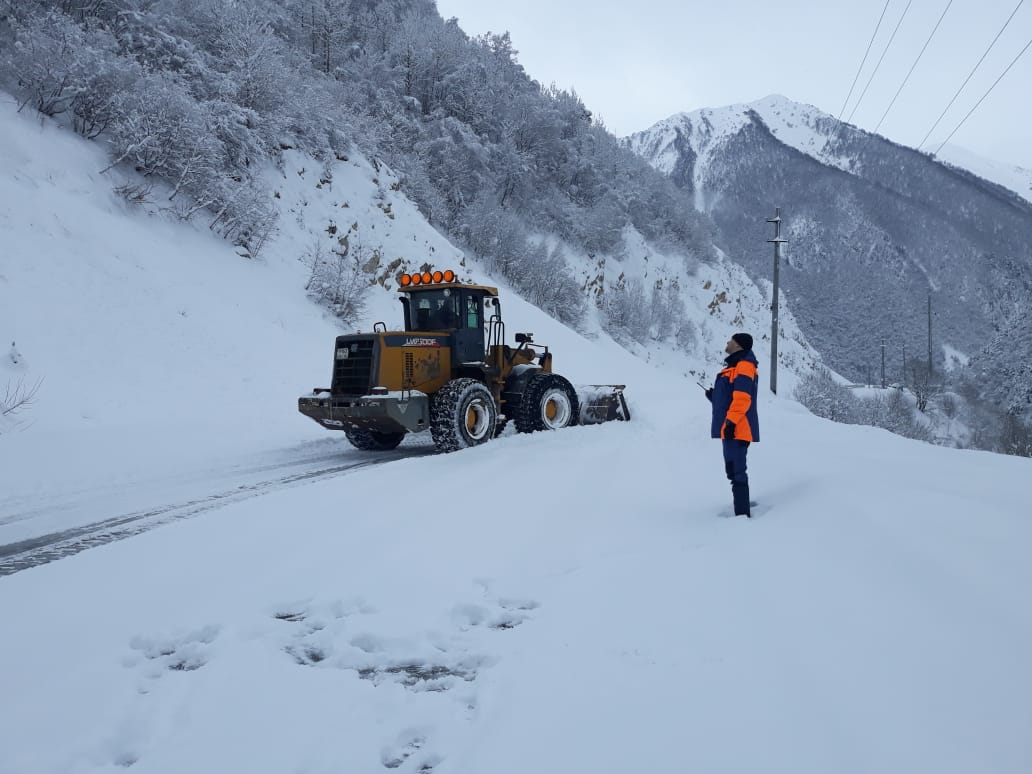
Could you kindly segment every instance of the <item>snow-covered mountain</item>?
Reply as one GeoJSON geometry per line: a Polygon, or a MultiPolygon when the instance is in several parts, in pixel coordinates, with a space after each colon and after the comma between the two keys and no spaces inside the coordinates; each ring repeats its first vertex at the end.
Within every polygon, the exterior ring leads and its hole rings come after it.
{"type": "Polygon", "coordinates": [[[1032,170],[1020,166],[986,158],[960,146],[949,144],[945,144],[936,157],[943,163],[963,169],[980,177],[1009,189],[1032,202],[1032,170]]]}
{"type": "MultiPolygon", "coordinates": [[[[627,145],[638,154],[649,159],[653,166],[666,174],[675,175],[679,164],[684,165],[680,138],[683,134],[692,153],[698,159],[693,170],[696,189],[704,188],[710,159],[720,146],[746,127],[756,115],[779,141],[825,164],[850,172],[856,172],[857,158],[840,152],[836,145],[836,119],[813,105],[795,102],[781,95],[770,95],[752,103],[739,103],[720,108],[705,108],[676,114],[643,131],[626,138],[627,145]]],[[[953,166],[1008,189],[1032,203],[1032,171],[1019,166],[985,158],[960,146],[946,144],[935,159],[953,166]]],[[[706,208],[704,202],[699,202],[701,210],[706,208]]]]}
{"type": "Polygon", "coordinates": [[[833,366],[857,379],[878,361],[883,337],[895,353],[908,346],[911,357],[927,351],[926,305],[930,296],[933,307],[933,360],[942,369],[947,346],[970,357],[975,373],[989,368],[1005,377],[982,385],[992,399],[1018,408],[1032,403],[1032,375],[1021,363],[1032,361],[1032,342],[1013,332],[1029,314],[1032,283],[1032,203],[1008,188],[875,135],[844,125],[813,107],[772,96],[754,103],[678,114],[623,141],[694,196],[697,207],[709,213],[720,229],[720,245],[743,264],[752,278],[769,279],[772,273],[771,225],[766,222],[780,207],[784,223],[783,288],[806,334],[833,366]]]}
{"type": "MultiPolygon", "coordinates": [[[[709,438],[710,406],[693,382],[713,380],[729,330],[766,323],[768,292],[727,259],[687,273],[679,256],[659,256],[629,233],[619,259],[575,258],[592,290],[637,276],[644,284],[679,277],[695,344],[632,353],[597,330],[573,331],[502,287],[508,330],[531,330],[555,352],[555,368],[578,382],[625,382],[633,421],[528,435],[507,434],[483,446],[437,456],[417,435],[386,456],[360,451],[296,413],[296,396],[326,382],[339,322],[304,295],[318,247],[361,251],[376,282],[358,326],[399,319],[392,272],[422,261],[456,269],[471,280],[493,280],[430,227],[394,186],[391,171],[356,154],[325,168],[296,153],[266,171],[282,227],[257,258],[244,258],[200,223],[173,222],[158,210],[165,191],[134,207],[115,194],[101,148],[0,102],[0,379],[43,380],[35,400],[0,437],[0,770],[7,774],[378,772],[437,774],[697,771],[890,772],[1027,772],[1030,758],[1032,620],[1025,597],[1032,578],[1026,492],[1032,460],[932,447],[879,430],[820,421],[790,398],[791,362],[776,397],[765,388],[768,350],[759,336],[761,441],[748,452],[757,519],[732,519],[719,443],[709,438]]],[[[811,357],[786,316],[788,356],[811,357]]]]}
{"type": "Polygon", "coordinates": [[[682,186],[696,192],[696,203],[699,210],[708,211],[706,192],[709,188],[712,163],[722,148],[758,118],[780,142],[824,163],[848,171],[853,159],[835,153],[832,143],[834,120],[811,106],[793,102],[780,95],[770,95],[753,103],[741,103],[715,109],[706,108],[676,114],[641,132],[624,139],[628,147],[646,159],[657,169],[671,176],[682,186]]]}

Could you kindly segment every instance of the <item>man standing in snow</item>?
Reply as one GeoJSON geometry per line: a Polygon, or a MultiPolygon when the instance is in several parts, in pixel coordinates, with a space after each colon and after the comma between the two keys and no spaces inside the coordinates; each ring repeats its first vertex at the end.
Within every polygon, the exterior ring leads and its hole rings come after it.
{"type": "Polygon", "coordinates": [[[760,441],[756,400],[757,392],[758,364],[752,350],[753,340],[751,334],[739,332],[731,336],[726,346],[725,366],[717,376],[713,388],[706,389],[706,396],[712,403],[712,419],[711,436],[722,440],[726,475],[731,483],[735,515],[751,516],[746,459],[750,443],[760,441]]]}

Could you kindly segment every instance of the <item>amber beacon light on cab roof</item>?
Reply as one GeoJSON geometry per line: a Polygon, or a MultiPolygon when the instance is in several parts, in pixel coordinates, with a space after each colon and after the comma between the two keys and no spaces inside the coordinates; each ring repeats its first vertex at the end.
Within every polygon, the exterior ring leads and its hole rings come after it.
{"type": "Polygon", "coordinates": [[[397,278],[404,317],[404,330],[390,332],[382,321],[375,324],[373,332],[337,336],[335,341],[331,385],[298,398],[298,410],[324,427],[343,431],[354,447],[370,451],[395,449],[407,433],[430,431],[436,448],[444,453],[485,443],[499,435],[511,419],[518,432],[555,430],[575,425],[631,419],[621,385],[574,385],[552,370],[552,355],[548,346],[535,343],[531,333],[515,333],[515,347],[505,344],[505,330],[497,288],[460,282],[453,270],[402,274],[397,278]]]}

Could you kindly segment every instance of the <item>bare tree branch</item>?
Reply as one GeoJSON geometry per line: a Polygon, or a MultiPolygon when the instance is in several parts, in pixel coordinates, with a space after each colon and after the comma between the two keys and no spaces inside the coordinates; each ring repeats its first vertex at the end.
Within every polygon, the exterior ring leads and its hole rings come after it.
{"type": "Polygon", "coordinates": [[[0,399],[0,416],[12,416],[29,407],[33,402],[43,382],[42,377],[32,384],[28,386],[23,378],[16,380],[9,381],[5,387],[3,395],[0,399]]]}

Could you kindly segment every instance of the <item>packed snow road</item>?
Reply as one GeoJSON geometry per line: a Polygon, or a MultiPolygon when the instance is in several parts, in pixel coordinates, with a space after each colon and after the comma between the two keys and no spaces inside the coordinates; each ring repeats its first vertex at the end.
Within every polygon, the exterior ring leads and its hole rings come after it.
{"type": "MultiPolygon", "coordinates": [[[[819,421],[796,407],[768,408],[763,440],[750,454],[756,497],[766,508],[755,520],[720,518],[730,501],[718,450],[692,420],[645,409],[634,422],[507,437],[477,449],[415,457],[266,489],[266,493],[0,580],[0,669],[0,685],[18,700],[0,703],[0,749],[8,769],[26,774],[216,771],[491,774],[658,771],[937,774],[1032,772],[1029,585],[1032,526],[1019,482],[1029,477],[1029,460],[931,447],[874,430],[819,421]]],[[[336,461],[325,459],[342,438],[275,447],[267,436],[267,453],[226,459],[248,470],[307,453],[312,464],[257,472],[252,480],[272,481],[361,459],[345,447],[336,461]]],[[[219,434],[190,452],[212,459],[219,434]]],[[[185,503],[194,496],[186,491],[160,502],[185,503]]],[[[26,465],[22,476],[44,478],[42,471],[26,465]]]]}
{"type": "MultiPolygon", "coordinates": [[[[30,487],[0,494],[0,577],[138,534],[170,522],[192,517],[261,495],[331,477],[345,475],[375,465],[436,452],[429,440],[413,436],[395,451],[375,453],[361,452],[350,447],[341,435],[278,450],[248,455],[232,464],[199,467],[196,463],[179,470],[157,474],[137,472],[127,479],[97,481],[71,489],[55,488],[45,491],[30,487]]],[[[52,471],[59,479],[63,473],[52,471]]]]}

